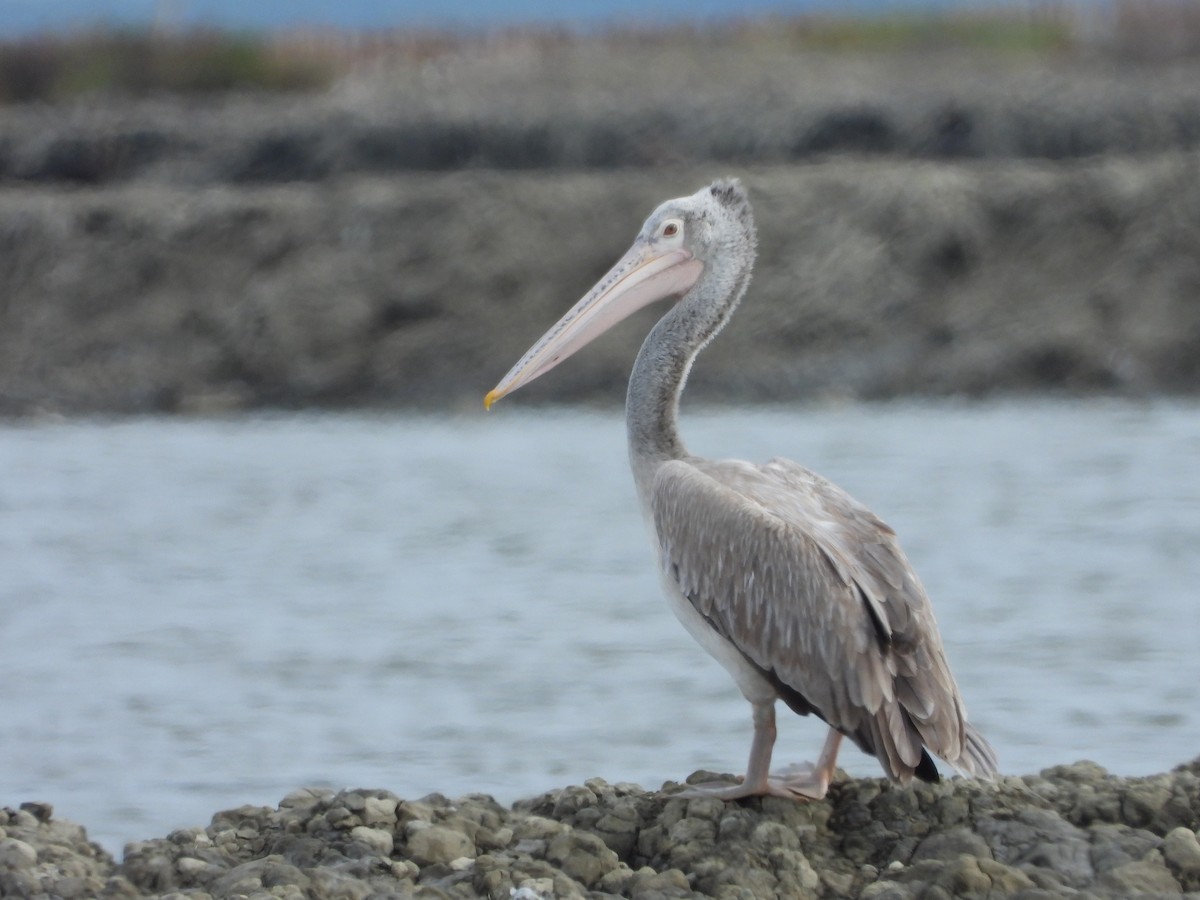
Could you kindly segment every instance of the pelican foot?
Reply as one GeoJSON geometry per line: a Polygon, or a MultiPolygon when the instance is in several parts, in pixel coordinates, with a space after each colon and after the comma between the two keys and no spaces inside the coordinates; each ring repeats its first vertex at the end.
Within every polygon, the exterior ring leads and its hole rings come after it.
{"type": "Polygon", "coordinates": [[[780,788],[779,796],[793,796],[797,799],[811,800],[815,801],[824,799],[834,775],[835,770],[832,766],[826,767],[809,763],[801,763],[787,766],[776,775],[770,776],[768,780],[780,788]]]}
{"type": "Polygon", "coordinates": [[[774,796],[801,802],[822,800],[826,795],[833,773],[819,770],[811,764],[798,764],[787,767],[778,775],[772,775],[757,782],[742,782],[732,785],[726,782],[705,782],[691,785],[673,796],[685,798],[709,797],[724,800],[733,800],[758,796],[774,796]]]}

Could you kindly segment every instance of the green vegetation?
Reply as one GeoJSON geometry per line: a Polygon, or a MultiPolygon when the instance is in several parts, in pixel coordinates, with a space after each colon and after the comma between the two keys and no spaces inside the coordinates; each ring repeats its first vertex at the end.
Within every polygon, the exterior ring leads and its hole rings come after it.
{"type": "Polygon", "coordinates": [[[0,43],[0,102],[56,101],[95,91],[113,91],[139,96],[156,92],[205,93],[238,89],[285,91],[310,90],[328,85],[334,74],[331,66],[313,56],[295,52],[283,52],[267,40],[253,36],[214,31],[200,31],[177,35],[145,31],[99,32],[64,37],[47,37],[0,43]]]}
{"type": "Polygon", "coordinates": [[[816,16],[748,27],[751,36],[764,38],[770,35],[793,48],[803,50],[880,52],[913,51],[958,48],[966,50],[1048,52],[1069,49],[1073,44],[1071,23],[1060,17],[986,14],[944,14],[899,12],[891,15],[856,18],[844,16],[816,16]]]}
{"type": "Polygon", "coordinates": [[[388,30],[367,33],[330,30],[294,33],[248,34],[219,31],[95,31],[0,42],[0,103],[59,101],[101,90],[135,96],[156,93],[194,94],[236,90],[307,91],[324,89],[336,78],[365,65],[422,65],[439,56],[474,53],[481,48],[494,55],[513,47],[557,50],[595,41],[663,48],[729,47],[741,52],[908,54],[955,49],[980,54],[1104,54],[1116,62],[1167,62],[1200,56],[1200,3],[1195,0],[1116,0],[1088,6],[1065,0],[1021,4],[1000,1],[995,6],[934,12],[911,9],[864,15],[839,13],[770,17],[671,27],[620,27],[585,34],[558,27],[515,29],[490,34],[388,30]]]}

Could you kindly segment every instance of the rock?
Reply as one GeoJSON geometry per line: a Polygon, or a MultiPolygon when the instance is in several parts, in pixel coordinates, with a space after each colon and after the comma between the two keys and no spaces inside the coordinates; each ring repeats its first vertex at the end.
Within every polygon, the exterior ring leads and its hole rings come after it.
{"type": "Polygon", "coordinates": [[[43,802],[25,802],[20,804],[20,809],[29,813],[40,823],[50,823],[53,813],[53,805],[43,802]]]}
{"type": "Polygon", "coordinates": [[[449,864],[452,860],[462,857],[474,858],[476,854],[474,844],[461,832],[438,825],[430,825],[422,828],[415,828],[408,833],[404,850],[408,857],[421,866],[439,863],[449,864]]]}
{"type": "Polygon", "coordinates": [[[13,838],[7,838],[0,842],[0,866],[15,870],[32,868],[37,862],[38,856],[36,849],[26,842],[13,838]]]}
{"type": "Polygon", "coordinates": [[[19,828],[28,829],[35,828],[38,823],[37,818],[27,810],[23,806],[14,812],[10,811],[9,818],[10,824],[19,828]]]}
{"type": "Polygon", "coordinates": [[[372,827],[396,825],[397,820],[397,812],[398,800],[393,797],[367,797],[364,803],[362,817],[364,825],[372,827]]]}
{"type": "Polygon", "coordinates": [[[969,900],[973,898],[986,898],[994,893],[1003,896],[1036,886],[1031,879],[1019,870],[994,861],[961,855],[952,862],[942,866],[934,879],[933,883],[942,887],[953,897],[969,900]]]}
{"type": "Polygon", "coordinates": [[[394,847],[394,840],[391,832],[383,829],[364,826],[357,826],[350,831],[351,838],[369,847],[375,852],[382,856],[390,856],[394,847]]]}
{"type": "Polygon", "coordinates": [[[554,879],[550,878],[526,879],[520,886],[512,889],[509,896],[512,900],[552,900],[555,895],[555,888],[554,879]]]}
{"type": "Polygon", "coordinates": [[[650,898],[655,895],[664,896],[686,896],[690,889],[690,885],[685,874],[681,871],[673,868],[658,872],[646,866],[634,872],[630,880],[632,896],[636,899],[642,897],[650,898]]]}
{"type": "MultiPolygon", "coordinates": [[[[795,849],[789,849],[777,847],[769,852],[768,859],[779,883],[780,890],[788,896],[799,897],[816,895],[816,891],[822,879],[802,851],[795,849]]],[[[831,873],[833,881],[825,883],[838,883],[838,873],[831,873]]]]}
{"type": "Polygon", "coordinates": [[[499,850],[508,847],[514,839],[514,832],[510,827],[502,826],[494,830],[487,828],[481,828],[476,834],[475,842],[478,850],[499,850]]]}
{"type": "Polygon", "coordinates": [[[1151,851],[1145,859],[1124,864],[1113,869],[1101,876],[1098,883],[1099,888],[1124,896],[1181,894],[1183,890],[1167,868],[1159,851],[1151,851]]]}
{"type": "Polygon", "coordinates": [[[860,900],[911,900],[914,895],[913,890],[906,885],[891,881],[877,881],[867,886],[859,895],[860,900]]]}
{"type": "Polygon", "coordinates": [[[280,802],[280,809],[298,810],[307,809],[329,800],[334,792],[328,789],[314,788],[301,788],[287,794],[280,802]]]}
{"type": "MultiPolygon", "coordinates": [[[[369,883],[348,873],[330,868],[321,868],[313,871],[309,891],[309,896],[325,898],[337,898],[337,900],[366,900],[374,891],[369,883]]],[[[213,900],[219,900],[215,894],[213,900]]]]}
{"type": "Polygon", "coordinates": [[[1088,829],[1091,835],[1091,862],[1096,873],[1101,874],[1126,863],[1142,859],[1151,851],[1161,846],[1162,838],[1152,832],[1142,829],[1134,829],[1124,825],[1114,824],[1095,825],[1088,829]]]}
{"type": "Polygon", "coordinates": [[[1165,837],[1162,844],[1162,854],[1168,867],[1175,875],[1185,891],[1193,891],[1200,890],[1200,843],[1195,832],[1188,828],[1181,826],[1169,832],[1165,837]]]}
{"type": "Polygon", "coordinates": [[[838,780],[822,803],[797,804],[772,798],[727,803],[674,797],[611,786],[597,779],[504,807],[482,795],[401,800],[384,791],[292,792],[275,808],[250,806],[219,812],[207,828],[177,829],[164,838],[130,844],[120,867],[88,841],[83,828],[24,810],[0,809],[0,896],[196,900],[406,897],[450,898],[513,897],[756,900],[760,898],[863,897],[875,900],[1018,897],[1041,900],[1077,894],[1104,900],[1141,894],[1176,897],[1200,879],[1200,848],[1195,831],[1169,822],[1200,819],[1200,779],[1190,765],[1150,779],[1122,779],[1085,764],[987,783],[958,779],[903,788],[875,779],[838,780]],[[1167,798],[1156,812],[1144,806],[1151,796],[1167,798]]]}
{"type": "Polygon", "coordinates": [[[551,838],[565,831],[563,823],[538,815],[531,815],[521,820],[514,829],[514,836],[519,840],[533,840],[551,838]]]}
{"type": "Polygon", "coordinates": [[[559,834],[548,842],[544,857],[550,862],[561,867],[564,873],[589,888],[594,886],[607,874],[620,864],[617,855],[596,835],[577,832],[559,834]]]}
{"type": "MultiPolygon", "coordinates": [[[[792,830],[777,822],[765,821],[755,827],[750,838],[751,842],[760,847],[767,849],[779,847],[790,849],[796,849],[800,846],[799,836],[792,830]]],[[[714,835],[712,829],[706,829],[702,834],[711,842],[714,835]]]]}
{"type": "Polygon", "coordinates": [[[1165,780],[1149,778],[1131,781],[1122,799],[1122,822],[1137,827],[1153,826],[1160,818],[1170,796],[1170,787],[1165,780]]]}
{"type": "Polygon", "coordinates": [[[977,827],[990,846],[996,860],[1005,864],[1043,867],[1060,874],[1069,885],[1077,887],[1089,883],[1095,876],[1091,863],[1090,847],[1085,833],[1061,817],[1056,811],[1031,807],[1019,811],[1015,818],[989,818],[981,821],[977,827]]]}
{"type": "Polygon", "coordinates": [[[180,874],[185,881],[195,882],[199,879],[200,875],[210,869],[210,864],[202,860],[190,857],[183,857],[176,861],[175,865],[180,874]]]}
{"type": "Polygon", "coordinates": [[[964,827],[955,827],[946,831],[934,833],[921,840],[912,856],[912,862],[918,862],[924,859],[932,859],[945,858],[963,855],[981,858],[992,858],[992,852],[986,840],[981,836],[964,827]]]}

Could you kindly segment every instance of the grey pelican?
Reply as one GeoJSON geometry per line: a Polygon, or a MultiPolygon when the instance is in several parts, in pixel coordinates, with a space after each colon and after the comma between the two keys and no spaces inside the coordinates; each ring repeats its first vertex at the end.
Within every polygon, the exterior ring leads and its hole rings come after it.
{"type": "Polygon", "coordinates": [[[758,795],[818,800],[827,794],[843,735],[877,758],[888,777],[901,783],[940,778],[930,751],[963,773],[989,778],[997,772],[995,752],[968,720],[925,592],[890,527],[839,487],[791,461],[776,458],[762,465],[695,457],[686,450],[677,430],[678,402],[695,355],[723,328],[747,289],[756,252],[756,231],[748,196],[738,180],[720,180],[691,196],[663,202],[647,219],[631,248],[614,267],[517,362],[485,399],[486,407],[556,366],[607,329],[647,303],[670,298],[676,301],[650,332],[637,355],[628,386],[626,410],[629,455],[640,504],[657,542],[660,576],[676,616],[699,643],[727,669],[752,707],[754,732],[746,775],[735,785],[717,782],[690,786],[686,793],[728,799],[758,795]],[[818,761],[770,775],[777,698],[799,715],[816,714],[831,727],[818,761]]]}

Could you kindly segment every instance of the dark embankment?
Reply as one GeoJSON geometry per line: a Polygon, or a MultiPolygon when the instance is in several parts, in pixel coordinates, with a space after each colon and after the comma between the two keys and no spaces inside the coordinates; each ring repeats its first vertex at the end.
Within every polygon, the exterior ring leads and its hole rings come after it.
{"type": "Polygon", "coordinates": [[[606,898],[887,898],[1100,898],[1196,896],[1200,889],[1200,764],[1198,760],[1169,773],[1145,778],[1117,778],[1086,762],[990,783],[957,780],[905,788],[870,779],[837,782],[824,802],[683,800],[597,779],[504,807],[482,794],[451,800],[438,795],[407,801],[385,790],[295,791],[276,808],[247,806],[215,815],[210,827],[181,830],[161,839],[129,844],[119,865],[75,824],[54,820],[48,806],[34,803],[0,811],[0,893],[7,897],[338,898],[606,898]]]}
{"type": "MultiPolygon", "coordinates": [[[[1200,156],[1169,155],[1146,159],[1108,159],[1050,166],[1022,161],[958,164],[860,160],[752,171],[725,166],[604,173],[465,173],[340,180],[324,185],[193,189],[150,182],[68,191],[9,187],[0,206],[0,317],[0,410],[7,413],[151,412],[308,405],[478,405],[483,392],[617,258],[658,200],[694,190],[718,173],[741,171],[754,199],[762,242],[757,274],[742,310],[693,371],[692,396],[724,400],[783,400],[826,394],[871,397],[1063,390],[1078,392],[1195,392],[1200,376],[1200,156]]],[[[643,315],[529,390],[532,398],[621,400],[621,385],[647,323],[643,315]]]]}
{"type": "MultiPolygon", "coordinates": [[[[639,45],[639,38],[485,43],[396,61],[379,76],[350,75],[320,95],[93,96],[60,105],[29,103],[0,108],[0,414],[185,411],[344,405],[471,407],[531,342],[610,265],[657,202],[731,173],[747,181],[759,219],[762,257],[744,309],[696,367],[691,397],[735,401],[834,396],[968,395],[1045,390],[1117,393],[1196,392],[1200,377],[1200,63],[1142,65],[1107,57],[1041,53],[811,53],[768,35],[748,44],[693,36],[639,45]]],[[[530,399],[618,399],[645,317],[530,389],[530,399]]]]}

